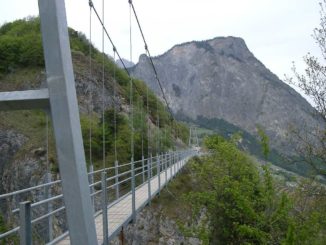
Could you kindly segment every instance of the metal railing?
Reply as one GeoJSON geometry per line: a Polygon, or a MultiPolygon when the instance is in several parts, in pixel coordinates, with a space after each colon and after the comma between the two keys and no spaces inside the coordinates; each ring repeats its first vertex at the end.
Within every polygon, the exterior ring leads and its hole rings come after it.
{"type": "MultiPolygon", "coordinates": [[[[117,203],[125,197],[131,194],[132,200],[132,220],[136,215],[136,189],[144,185],[148,185],[148,196],[147,203],[150,203],[153,196],[151,185],[151,180],[156,177],[158,178],[158,194],[164,185],[178,173],[185,161],[197,153],[192,150],[181,151],[162,153],[161,155],[151,156],[127,163],[121,164],[115,161],[114,166],[94,171],[91,167],[88,174],[90,191],[94,212],[94,218],[102,214],[103,216],[104,237],[109,238],[108,231],[107,208],[117,203]],[[165,179],[161,180],[162,172],[165,179]]],[[[63,239],[70,233],[67,230],[65,218],[65,207],[63,201],[63,194],[61,194],[61,180],[50,181],[50,175],[47,183],[0,195],[0,200],[2,212],[7,214],[6,220],[12,224],[10,229],[0,234],[0,242],[18,241],[22,244],[31,244],[32,239],[44,244],[54,244],[63,239]],[[54,238],[54,223],[61,228],[61,235],[56,228],[56,235],[54,238]],[[41,226],[44,231],[39,231],[41,226]]]]}

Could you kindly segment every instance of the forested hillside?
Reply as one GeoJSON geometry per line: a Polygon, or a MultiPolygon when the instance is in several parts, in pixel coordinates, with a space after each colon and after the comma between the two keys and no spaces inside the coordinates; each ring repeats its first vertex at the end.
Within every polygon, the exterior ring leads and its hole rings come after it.
{"type": "Polygon", "coordinates": [[[205,139],[205,148],[209,150],[210,154],[195,158],[187,165],[183,171],[154,201],[152,206],[140,214],[136,224],[127,229],[126,239],[127,243],[145,244],[162,242],[180,244],[281,244],[286,245],[307,244],[325,244],[326,238],[326,195],[325,187],[315,181],[306,179],[297,179],[298,185],[294,187],[287,187],[284,181],[275,178],[273,172],[268,165],[261,166],[251,157],[236,147],[240,136],[235,135],[231,140],[227,140],[220,136],[215,135],[205,139]]]}
{"type": "MultiPolygon", "coordinates": [[[[37,88],[45,84],[43,52],[41,42],[39,18],[31,18],[4,24],[0,29],[0,91],[20,90],[37,88]]],[[[102,156],[102,127],[101,108],[102,98],[101,84],[102,54],[91,45],[92,59],[92,75],[90,75],[89,59],[90,45],[87,39],[82,33],[69,29],[70,41],[75,72],[76,85],[80,107],[82,128],[84,137],[85,149],[89,149],[88,132],[91,124],[93,128],[92,145],[95,159],[102,156]],[[91,106],[88,98],[90,89],[93,99],[91,106]]],[[[172,120],[165,107],[149,89],[147,111],[147,103],[146,86],[141,80],[133,80],[134,84],[133,97],[133,104],[135,136],[136,158],[140,159],[142,140],[144,141],[144,154],[147,155],[148,123],[152,125],[150,139],[153,153],[160,151],[165,151],[174,145],[175,139],[179,138],[187,143],[188,131],[184,125],[172,120]],[[156,144],[159,139],[159,145],[156,144]]],[[[128,149],[131,134],[129,113],[130,79],[123,69],[118,68],[110,57],[105,54],[105,117],[106,127],[105,131],[107,142],[106,148],[109,156],[113,154],[114,118],[114,107],[116,107],[117,117],[117,139],[119,154],[122,158],[122,162],[130,159],[130,153],[128,149]],[[117,99],[113,100],[113,88],[116,80],[117,99]]],[[[6,113],[1,123],[3,126],[20,128],[18,117],[26,115],[30,116],[35,115],[43,118],[39,112],[16,112],[14,113],[6,113]],[[10,121],[14,114],[15,119],[11,123],[10,121]]],[[[35,131],[42,130],[46,120],[41,118],[38,125],[25,128],[35,128],[35,131]]],[[[37,123],[37,117],[31,121],[37,123]]],[[[39,134],[34,131],[30,134],[39,134]]]]}

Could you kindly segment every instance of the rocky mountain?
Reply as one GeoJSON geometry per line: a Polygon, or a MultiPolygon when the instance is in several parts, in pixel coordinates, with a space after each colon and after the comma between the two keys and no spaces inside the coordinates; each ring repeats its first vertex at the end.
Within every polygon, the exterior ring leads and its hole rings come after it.
{"type": "Polygon", "coordinates": [[[124,68],[123,63],[127,69],[128,68],[135,66],[133,65],[136,65],[132,62],[123,58],[120,60],[121,59],[116,60],[116,63],[119,68],[124,68]]]}
{"type": "MultiPolygon", "coordinates": [[[[261,125],[269,136],[271,145],[280,152],[289,151],[291,147],[287,140],[289,125],[313,125],[321,123],[314,115],[316,111],[304,98],[270,71],[250,52],[243,39],[234,37],[219,37],[205,41],[195,41],[174,46],[165,53],[153,59],[155,65],[169,102],[174,113],[182,118],[210,128],[229,127],[241,128],[253,136],[257,134],[257,124],[261,125]]],[[[141,55],[138,63],[132,69],[132,75],[147,82],[153,90],[160,94],[151,66],[146,55],[141,55]]]]}

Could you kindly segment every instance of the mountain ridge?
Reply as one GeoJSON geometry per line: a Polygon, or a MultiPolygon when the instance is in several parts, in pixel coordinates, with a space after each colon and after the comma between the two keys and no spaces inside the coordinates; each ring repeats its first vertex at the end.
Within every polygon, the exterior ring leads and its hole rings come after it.
{"type": "MultiPolygon", "coordinates": [[[[227,37],[218,37],[202,41],[192,41],[175,45],[161,55],[152,57],[169,102],[174,113],[183,115],[195,121],[201,116],[210,119],[222,119],[247,131],[256,136],[256,124],[262,125],[271,140],[272,147],[283,152],[293,152],[293,148],[286,139],[291,125],[318,125],[322,122],[315,117],[316,111],[302,96],[287,84],[282,81],[254,56],[242,38],[231,36],[227,37]]],[[[161,97],[158,88],[146,55],[141,55],[137,64],[130,69],[133,76],[143,80],[161,97]]]]}

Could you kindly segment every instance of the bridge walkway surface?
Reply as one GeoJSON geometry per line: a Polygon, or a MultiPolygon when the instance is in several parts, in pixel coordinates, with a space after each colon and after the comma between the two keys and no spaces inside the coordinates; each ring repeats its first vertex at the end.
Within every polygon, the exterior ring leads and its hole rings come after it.
{"type": "MultiPolygon", "coordinates": [[[[184,159],[177,162],[160,173],[160,181],[158,175],[151,178],[150,184],[151,192],[151,196],[149,200],[149,187],[148,182],[144,183],[136,188],[135,194],[136,198],[136,211],[138,212],[152,199],[156,196],[159,192],[182,168],[186,164],[190,157],[184,159]]],[[[122,227],[126,225],[132,221],[133,214],[132,213],[132,193],[128,193],[128,194],[118,201],[113,203],[108,206],[108,212],[107,216],[108,222],[108,227],[109,241],[120,232],[122,227]]],[[[97,236],[98,244],[103,244],[103,215],[99,214],[95,219],[96,230],[97,236]]],[[[65,245],[70,244],[69,236],[68,236],[56,244],[65,245]]]]}

